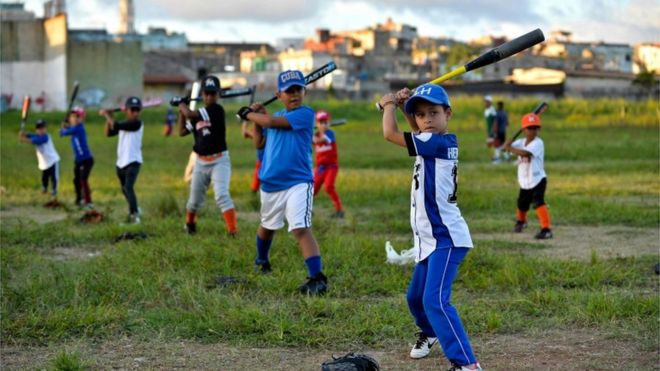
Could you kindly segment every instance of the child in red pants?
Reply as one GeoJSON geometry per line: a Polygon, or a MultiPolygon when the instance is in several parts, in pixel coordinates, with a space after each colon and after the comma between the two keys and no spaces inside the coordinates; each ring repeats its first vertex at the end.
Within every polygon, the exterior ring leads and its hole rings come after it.
{"type": "Polygon", "coordinates": [[[336,218],[343,218],[344,214],[340,198],[335,189],[335,181],[338,171],[338,155],[335,132],[330,129],[330,115],[325,111],[320,111],[316,113],[316,132],[313,137],[313,141],[316,151],[316,165],[314,179],[314,196],[318,194],[323,184],[325,184],[325,189],[332,201],[336,211],[332,216],[336,218]]]}

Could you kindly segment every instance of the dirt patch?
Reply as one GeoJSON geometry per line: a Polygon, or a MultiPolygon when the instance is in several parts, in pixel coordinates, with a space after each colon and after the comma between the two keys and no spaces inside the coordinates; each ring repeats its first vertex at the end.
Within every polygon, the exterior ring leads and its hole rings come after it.
{"type": "Polygon", "coordinates": [[[34,222],[38,224],[44,224],[51,223],[67,219],[67,213],[62,209],[50,209],[39,207],[21,207],[19,208],[13,208],[0,211],[0,219],[4,223],[18,223],[27,221],[30,222],[34,222]]]}
{"type": "Polygon", "coordinates": [[[78,259],[84,260],[93,258],[101,256],[101,252],[81,248],[67,247],[58,247],[48,250],[44,250],[44,257],[51,260],[58,261],[65,261],[69,260],[78,259]]]}
{"type": "Polygon", "coordinates": [[[622,226],[558,226],[553,228],[553,239],[540,241],[533,238],[537,228],[529,227],[522,233],[478,233],[471,235],[475,241],[488,240],[534,244],[537,248],[525,250],[529,254],[538,255],[567,260],[573,259],[580,260],[590,260],[594,251],[599,258],[610,258],[649,255],[660,255],[660,230],[656,228],[638,228],[622,226]]]}
{"type": "MultiPolygon", "coordinates": [[[[157,341],[141,342],[126,337],[118,340],[95,343],[73,342],[45,347],[24,347],[3,345],[1,354],[3,369],[12,370],[42,368],[47,367],[58,354],[64,350],[70,354],[76,352],[83,362],[95,369],[188,369],[211,370],[319,370],[321,363],[331,358],[332,354],[340,355],[350,351],[363,352],[377,359],[383,370],[436,370],[450,367],[439,348],[434,346],[429,357],[419,360],[413,360],[408,357],[410,344],[393,345],[389,350],[343,349],[322,350],[316,349],[263,348],[229,346],[225,344],[201,344],[189,341],[161,342],[157,341]]],[[[475,352],[479,355],[482,366],[489,370],[514,370],[518,369],[551,370],[563,369],[580,370],[617,370],[621,369],[642,370],[659,369],[657,349],[641,349],[638,343],[618,340],[592,330],[555,331],[536,334],[516,335],[500,335],[474,339],[475,352]]]]}

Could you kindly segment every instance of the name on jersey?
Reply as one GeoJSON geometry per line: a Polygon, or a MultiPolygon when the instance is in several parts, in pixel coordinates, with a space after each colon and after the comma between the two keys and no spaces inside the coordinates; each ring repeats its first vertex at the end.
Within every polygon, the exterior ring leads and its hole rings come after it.
{"type": "Polygon", "coordinates": [[[458,158],[458,148],[456,147],[449,147],[451,148],[447,148],[447,158],[450,160],[457,160],[458,158]]]}

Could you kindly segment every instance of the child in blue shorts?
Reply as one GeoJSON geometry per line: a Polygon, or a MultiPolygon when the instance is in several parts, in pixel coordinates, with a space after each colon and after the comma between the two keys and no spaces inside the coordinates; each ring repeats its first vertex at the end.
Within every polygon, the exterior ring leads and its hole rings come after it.
{"type": "Polygon", "coordinates": [[[473,246],[468,227],[457,206],[458,143],[455,134],[448,134],[448,122],[452,115],[452,110],[448,95],[441,86],[430,84],[420,85],[412,94],[407,88],[393,94],[385,94],[379,102],[383,110],[383,133],[386,140],[406,148],[410,156],[415,156],[411,194],[411,222],[415,247],[419,252],[407,295],[408,306],[420,330],[417,341],[410,353],[411,358],[421,358],[427,356],[432,345],[439,341],[446,356],[452,364],[451,370],[481,370],[457,312],[450,302],[452,284],[458,273],[458,269],[468,252],[473,246]],[[401,108],[414,133],[399,132],[396,117],[396,107],[401,108]]]}
{"type": "Polygon", "coordinates": [[[256,238],[257,252],[256,265],[263,273],[271,271],[269,253],[275,231],[282,228],[286,217],[289,231],[295,236],[305,260],[308,272],[308,281],[298,288],[302,294],[321,295],[327,291],[327,278],[322,272],[322,263],[319,247],[311,230],[313,197],[313,177],[311,152],[310,148],[315,124],[315,113],[310,107],[303,105],[305,93],[305,84],[303,75],[300,71],[290,70],[278,74],[278,98],[286,108],[271,115],[267,114],[264,105],[257,103],[240,109],[238,115],[242,120],[255,122],[254,141],[258,148],[264,146],[263,160],[259,171],[261,207],[261,223],[258,229],[256,238]],[[263,138],[264,131],[268,139],[264,143],[263,138]]]}

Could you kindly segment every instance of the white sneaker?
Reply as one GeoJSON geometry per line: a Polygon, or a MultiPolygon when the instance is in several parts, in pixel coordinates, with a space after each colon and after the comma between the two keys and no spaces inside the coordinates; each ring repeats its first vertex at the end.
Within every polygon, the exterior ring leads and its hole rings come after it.
{"type": "Polygon", "coordinates": [[[415,333],[418,338],[415,344],[411,350],[410,355],[411,358],[418,359],[426,357],[430,353],[430,349],[437,341],[437,337],[429,337],[422,332],[415,333]]]}
{"type": "Polygon", "coordinates": [[[129,223],[132,224],[140,224],[141,221],[139,216],[136,212],[135,214],[130,214],[129,217],[129,223]]]}
{"type": "Polygon", "coordinates": [[[447,371],[483,371],[483,369],[481,368],[479,363],[476,364],[477,368],[473,369],[471,369],[465,366],[460,366],[453,364],[452,368],[451,368],[447,371]]]}

